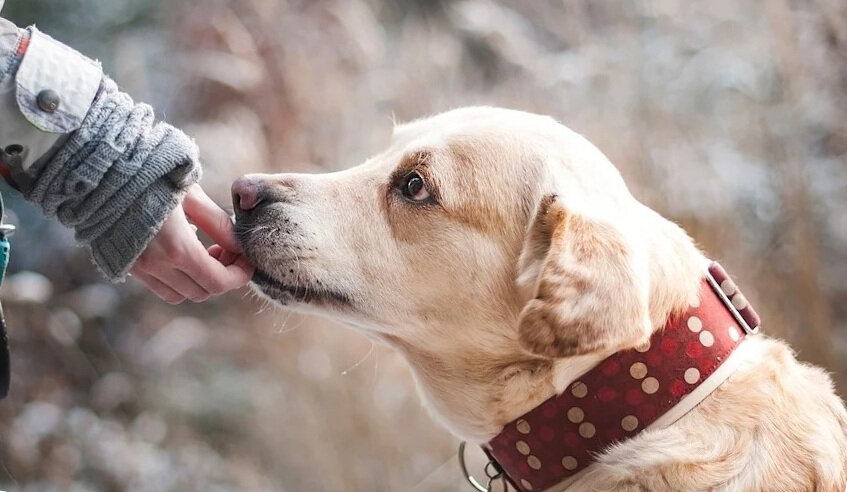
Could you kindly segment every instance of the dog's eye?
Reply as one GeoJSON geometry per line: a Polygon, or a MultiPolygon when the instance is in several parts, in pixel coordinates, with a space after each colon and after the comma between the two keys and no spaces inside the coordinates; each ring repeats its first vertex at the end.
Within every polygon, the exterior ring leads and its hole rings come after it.
{"type": "Polygon", "coordinates": [[[424,181],[420,174],[416,172],[411,172],[401,181],[401,190],[403,195],[407,198],[414,201],[423,201],[430,197],[430,193],[427,189],[424,181]]]}

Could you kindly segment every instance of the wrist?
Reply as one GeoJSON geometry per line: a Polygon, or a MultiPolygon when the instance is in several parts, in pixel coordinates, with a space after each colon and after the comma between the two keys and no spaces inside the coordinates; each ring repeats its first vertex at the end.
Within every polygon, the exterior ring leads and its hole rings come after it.
{"type": "Polygon", "coordinates": [[[123,215],[107,229],[91,240],[89,244],[94,263],[103,274],[112,281],[122,281],[136,261],[160,230],[164,223],[179,203],[186,190],[177,188],[166,180],[159,180],[147,188],[144,193],[128,207],[123,215]]]}

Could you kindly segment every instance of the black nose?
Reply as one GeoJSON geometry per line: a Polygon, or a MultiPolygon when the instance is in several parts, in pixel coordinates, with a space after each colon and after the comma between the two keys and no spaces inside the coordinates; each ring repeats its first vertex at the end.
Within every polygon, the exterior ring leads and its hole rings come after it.
{"type": "Polygon", "coordinates": [[[231,189],[233,205],[236,214],[248,212],[254,209],[264,201],[265,197],[265,186],[261,179],[249,176],[243,176],[235,181],[232,185],[231,189]]]}

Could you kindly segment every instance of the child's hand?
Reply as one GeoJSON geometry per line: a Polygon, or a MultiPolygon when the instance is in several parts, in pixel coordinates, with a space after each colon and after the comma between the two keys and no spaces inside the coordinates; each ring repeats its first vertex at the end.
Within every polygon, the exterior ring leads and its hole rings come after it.
{"type": "Polygon", "coordinates": [[[198,302],[243,286],[249,282],[254,269],[241,254],[241,250],[233,235],[233,226],[229,215],[209,198],[199,185],[193,185],[184,198],[182,204],[177,206],[165,222],[160,230],[133,266],[130,272],[163,300],[175,305],[187,299],[198,302]],[[217,244],[207,250],[198,239],[189,219],[214,240],[217,244]]]}

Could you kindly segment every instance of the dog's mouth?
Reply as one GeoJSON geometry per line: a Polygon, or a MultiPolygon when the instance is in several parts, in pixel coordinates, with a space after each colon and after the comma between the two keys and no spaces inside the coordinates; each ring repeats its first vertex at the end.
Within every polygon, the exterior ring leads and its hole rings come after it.
{"type": "Polygon", "coordinates": [[[352,304],[351,299],[348,295],[337,291],[311,285],[293,285],[282,282],[266,272],[256,269],[251,280],[268,296],[283,304],[296,303],[320,305],[339,307],[347,307],[352,304]]]}

